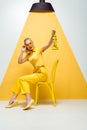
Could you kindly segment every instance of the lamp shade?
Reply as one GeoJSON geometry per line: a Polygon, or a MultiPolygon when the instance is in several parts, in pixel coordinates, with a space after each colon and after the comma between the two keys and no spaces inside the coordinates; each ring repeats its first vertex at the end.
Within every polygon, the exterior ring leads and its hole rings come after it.
{"type": "Polygon", "coordinates": [[[54,10],[51,4],[52,3],[48,3],[44,1],[46,0],[40,0],[39,3],[34,3],[31,8],[30,11],[31,12],[54,12],[54,10]]]}

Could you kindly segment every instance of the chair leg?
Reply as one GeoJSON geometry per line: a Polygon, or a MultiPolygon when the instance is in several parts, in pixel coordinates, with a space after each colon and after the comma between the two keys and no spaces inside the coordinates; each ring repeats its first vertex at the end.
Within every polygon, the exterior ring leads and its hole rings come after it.
{"type": "Polygon", "coordinates": [[[56,99],[55,99],[53,86],[51,83],[50,87],[51,85],[51,94],[54,105],[55,107],[56,105],[56,99]]]}
{"type": "Polygon", "coordinates": [[[54,105],[55,107],[56,105],[56,100],[54,96],[54,91],[52,87],[52,97],[54,105]]]}
{"type": "Polygon", "coordinates": [[[36,94],[35,101],[35,105],[37,105],[38,101],[38,86],[36,86],[36,94]]]}

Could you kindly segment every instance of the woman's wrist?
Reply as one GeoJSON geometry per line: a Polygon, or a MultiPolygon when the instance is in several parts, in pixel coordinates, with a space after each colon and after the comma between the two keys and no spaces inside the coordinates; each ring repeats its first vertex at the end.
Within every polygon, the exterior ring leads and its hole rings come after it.
{"type": "Polygon", "coordinates": [[[55,35],[56,34],[52,35],[52,41],[54,39],[55,35]]]}
{"type": "Polygon", "coordinates": [[[23,54],[24,52],[25,51],[21,50],[20,54],[23,54]]]}

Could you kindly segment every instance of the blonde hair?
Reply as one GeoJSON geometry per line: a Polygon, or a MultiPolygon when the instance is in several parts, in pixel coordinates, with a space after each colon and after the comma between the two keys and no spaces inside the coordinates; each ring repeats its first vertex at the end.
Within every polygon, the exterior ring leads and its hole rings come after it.
{"type": "Polygon", "coordinates": [[[24,44],[26,44],[26,40],[30,40],[31,43],[33,41],[29,38],[25,38],[24,40],[24,44]]]}

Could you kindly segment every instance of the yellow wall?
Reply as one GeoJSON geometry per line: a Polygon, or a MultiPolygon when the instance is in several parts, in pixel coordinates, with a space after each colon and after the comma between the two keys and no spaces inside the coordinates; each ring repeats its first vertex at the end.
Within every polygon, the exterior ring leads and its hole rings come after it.
{"type": "MultiPolygon", "coordinates": [[[[77,62],[75,58],[67,40],[63,31],[57,18],[56,17],[55,13],[29,13],[29,15],[27,19],[22,32],[18,41],[17,45],[15,49],[11,60],[8,67],[0,88],[0,99],[5,100],[9,99],[10,98],[12,94],[11,91],[12,87],[17,79],[20,76],[32,73],[32,69],[33,69],[30,63],[26,62],[28,63],[21,64],[21,65],[17,63],[19,53],[20,53],[21,46],[23,43],[24,38],[29,37],[32,39],[37,47],[41,47],[47,43],[48,42],[51,35],[51,32],[54,28],[56,31],[57,38],[58,40],[58,44],[59,50],[52,50],[51,47],[45,52],[44,53],[44,61],[47,67],[49,75],[50,73],[52,64],[54,60],[58,58],[59,60],[58,68],[57,70],[55,84],[54,91],[55,89],[55,95],[57,99],[87,99],[87,84],[84,78],[77,62]]],[[[47,88],[41,88],[40,91],[40,98],[45,98],[47,99],[51,97],[47,88]]],[[[35,88],[31,88],[32,97],[36,96],[35,95],[35,88]]],[[[19,98],[25,98],[20,96],[19,96],[19,98]]]]}

